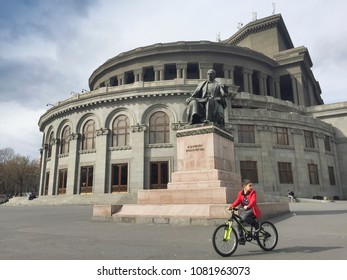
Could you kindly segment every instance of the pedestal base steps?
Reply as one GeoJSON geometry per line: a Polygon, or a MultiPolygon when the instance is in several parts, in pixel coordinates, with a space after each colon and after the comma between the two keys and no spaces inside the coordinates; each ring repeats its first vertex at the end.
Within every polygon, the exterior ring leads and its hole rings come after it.
{"type": "MultiPolygon", "coordinates": [[[[216,225],[221,223],[229,217],[226,211],[230,204],[149,204],[145,205],[133,204],[131,205],[94,205],[93,210],[93,215],[92,220],[95,221],[121,222],[143,224],[149,223],[193,225],[216,225]]],[[[273,202],[269,203],[258,203],[262,213],[262,220],[263,220],[289,213],[289,204],[286,202],[273,202]]]]}

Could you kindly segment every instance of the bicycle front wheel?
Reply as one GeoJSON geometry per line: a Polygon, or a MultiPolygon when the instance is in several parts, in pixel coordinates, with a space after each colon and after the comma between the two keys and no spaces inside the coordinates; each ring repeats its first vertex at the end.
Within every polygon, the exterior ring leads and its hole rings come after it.
{"type": "Polygon", "coordinates": [[[238,244],[238,238],[236,233],[234,229],[232,228],[231,227],[230,237],[227,233],[229,229],[227,225],[219,225],[215,230],[213,234],[212,241],[213,246],[215,251],[220,255],[224,257],[230,256],[231,255],[236,251],[238,244]]]}
{"type": "Polygon", "coordinates": [[[257,242],[260,247],[265,251],[269,251],[273,250],[276,246],[278,241],[278,233],[276,227],[270,222],[265,222],[261,223],[260,228],[260,229],[257,234],[257,242]]]}

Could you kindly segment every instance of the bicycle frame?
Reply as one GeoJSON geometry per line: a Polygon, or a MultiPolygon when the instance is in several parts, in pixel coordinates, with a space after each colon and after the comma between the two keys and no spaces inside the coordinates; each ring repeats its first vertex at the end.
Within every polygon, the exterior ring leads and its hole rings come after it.
{"type": "MultiPolygon", "coordinates": [[[[262,221],[256,220],[259,224],[259,228],[251,224],[250,231],[246,226],[248,225],[243,225],[243,221],[239,215],[234,212],[240,209],[231,209],[231,215],[227,221],[220,225],[214,230],[212,240],[213,246],[216,252],[220,255],[224,257],[232,255],[236,250],[238,246],[240,236],[237,232],[233,232],[233,228],[239,227],[239,231],[243,230],[245,241],[253,243],[253,239],[264,251],[269,251],[273,250],[276,246],[278,241],[278,233],[276,228],[271,222],[267,221],[262,221]],[[253,228],[257,229],[254,232],[253,228]]],[[[242,242],[243,245],[246,244],[242,242]]]]}
{"type": "MultiPolygon", "coordinates": [[[[224,234],[224,240],[230,240],[230,236],[233,228],[233,222],[235,221],[245,234],[246,239],[248,239],[250,233],[253,233],[252,232],[252,225],[251,227],[251,231],[248,231],[244,225],[242,224],[242,220],[240,216],[237,214],[235,214],[235,209],[232,209],[231,212],[231,216],[227,222],[226,223],[228,227],[224,234]]],[[[251,238],[253,239],[253,235],[251,234],[251,238]]]]}

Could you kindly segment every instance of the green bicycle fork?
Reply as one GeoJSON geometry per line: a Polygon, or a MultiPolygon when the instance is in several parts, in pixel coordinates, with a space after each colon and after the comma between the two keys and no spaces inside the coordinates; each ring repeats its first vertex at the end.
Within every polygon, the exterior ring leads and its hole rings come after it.
{"type": "Polygon", "coordinates": [[[229,241],[230,239],[231,233],[232,231],[231,222],[228,222],[227,224],[227,228],[225,229],[224,234],[223,241],[229,241]]]}

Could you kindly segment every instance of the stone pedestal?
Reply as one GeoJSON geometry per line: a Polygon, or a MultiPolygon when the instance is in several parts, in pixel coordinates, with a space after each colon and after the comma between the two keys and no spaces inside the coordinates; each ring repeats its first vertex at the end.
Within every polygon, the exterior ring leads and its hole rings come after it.
{"type": "Polygon", "coordinates": [[[230,203],[235,199],[237,191],[240,190],[240,175],[235,173],[234,151],[233,138],[231,134],[224,130],[213,125],[200,125],[195,127],[184,129],[177,132],[177,171],[172,174],[171,181],[168,185],[168,189],[156,190],[142,190],[138,192],[138,203],[143,204],[209,204],[230,203]]]}

